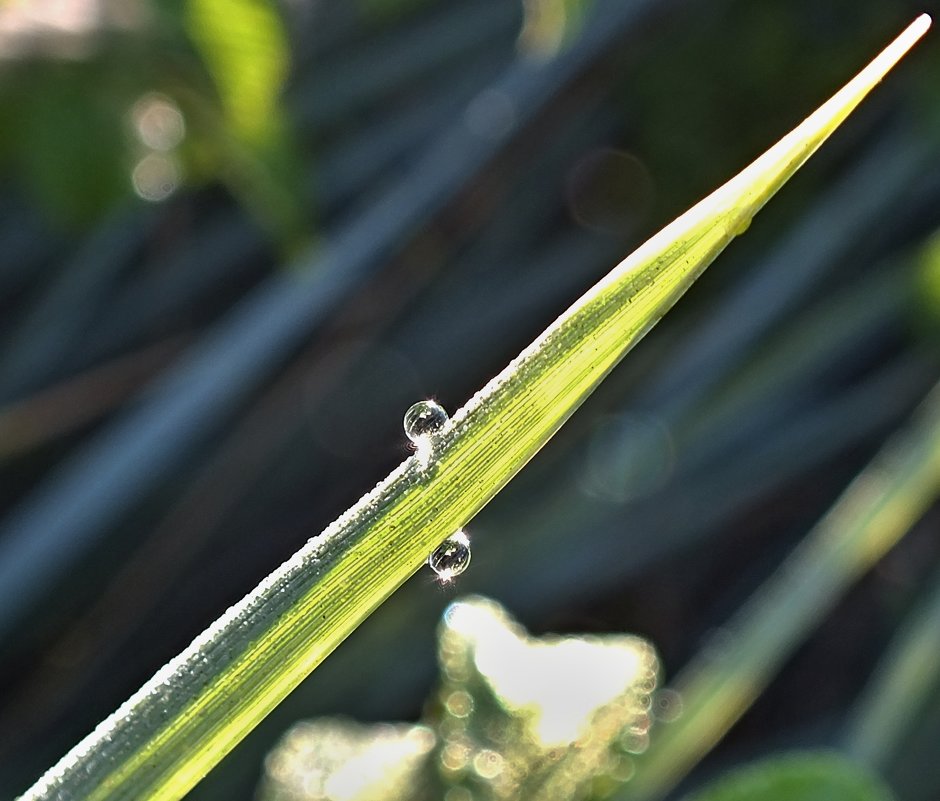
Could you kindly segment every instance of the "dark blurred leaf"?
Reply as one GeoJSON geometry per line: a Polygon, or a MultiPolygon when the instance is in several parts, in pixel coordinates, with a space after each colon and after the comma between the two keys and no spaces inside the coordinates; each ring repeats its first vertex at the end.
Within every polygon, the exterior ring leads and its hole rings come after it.
{"type": "Polygon", "coordinates": [[[923,245],[917,259],[918,271],[917,275],[916,298],[918,310],[929,318],[931,327],[935,329],[940,326],[940,231],[923,245]]]}
{"type": "Polygon", "coordinates": [[[387,23],[406,16],[411,13],[426,6],[432,5],[431,0],[357,0],[356,4],[360,10],[365,20],[370,23],[387,23]]]}
{"type": "Polygon", "coordinates": [[[120,95],[110,87],[102,86],[101,74],[85,65],[32,65],[31,75],[12,98],[2,97],[2,103],[12,105],[17,113],[10,115],[15,133],[10,140],[15,152],[11,154],[27,184],[37,197],[60,221],[70,224],[89,224],[130,191],[129,166],[120,95]]]}
{"type": "Polygon", "coordinates": [[[836,754],[822,753],[806,753],[775,757],[734,771],[705,790],[690,797],[686,801],[889,801],[894,797],[883,783],[860,766],[836,754]]]}

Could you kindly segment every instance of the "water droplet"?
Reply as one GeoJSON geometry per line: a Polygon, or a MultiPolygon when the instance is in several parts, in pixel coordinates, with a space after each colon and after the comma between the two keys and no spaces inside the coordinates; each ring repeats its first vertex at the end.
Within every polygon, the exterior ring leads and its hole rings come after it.
{"type": "Polygon", "coordinates": [[[449,714],[457,718],[465,718],[472,712],[474,704],[472,696],[468,693],[462,690],[456,690],[449,693],[446,698],[444,704],[446,709],[449,714]]]}
{"type": "Polygon", "coordinates": [[[751,216],[747,216],[739,221],[733,233],[734,236],[739,236],[745,233],[749,228],[751,224],[752,218],[751,216]]]}
{"type": "Polygon", "coordinates": [[[626,756],[618,756],[614,755],[612,759],[607,771],[610,776],[617,781],[622,782],[627,782],[635,775],[636,768],[634,760],[626,756]]]}
{"type": "Polygon", "coordinates": [[[165,200],[175,192],[180,183],[182,175],[178,160],[171,154],[152,152],[140,160],[133,169],[131,178],[134,189],[138,196],[144,200],[156,203],[165,200]]]}
{"type": "Polygon", "coordinates": [[[662,688],[654,696],[652,712],[654,716],[658,721],[665,722],[670,722],[674,721],[680,717],[682,713],[682,697],[677,691],[666,688],[662,688]]]}
{"type": "Polygon", "coordinates": [[[437,402],[430,400],[423,400],[411,406],[405,414],[403,424],[406,435],[413,443],[418,444],[425,442],[428,437],[440,432],[449,419],[447,412],[437,402]]]}
{"type": "Polygon", "coordinates": [[[457,772],[464,770],[470,760],[470,749],[464,742],[450,742],[443,749],[440,756],[441,763],[446,771],[457,772]]]}
{"type": "Polygon", "coordinates": [[[502,771],[504,761],[502,756],[498,753],[490,749],[484,749],[475,756],[473,762],[474,771],[482,778],[486,780],[491,780],[497,778],[502,771]]]}
{"type": "Polygon", "coordinates": [[[620,747],[626,752],[634,754],[641,754],[645,752],[649,745],[649,733],[640,727],[639,729],[630,729],[621,735],[619,743],[620,747]]]}
{"type": "Polygon", "coordinates": [[[465,571],[470,562],[471,554],[469,538],[463,530],[458,530],[444,541],[428,558],[428,565],[437,575],[441,582],[446,583],[465,571]]]}

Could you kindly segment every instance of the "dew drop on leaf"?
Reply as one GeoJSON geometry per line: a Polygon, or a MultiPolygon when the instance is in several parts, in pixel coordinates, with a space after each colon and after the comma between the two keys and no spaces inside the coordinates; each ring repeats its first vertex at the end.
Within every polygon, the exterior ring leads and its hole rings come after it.
{"type": "Polygon", "coordinates": [[[446,583],[465,571],[470,562],[471,554],[469,538],[463,530],[459,530],[447,538],[428,558],[428,565],[437,575],[441,582],[446,583]]]}
{"type": "Polygon", "coordinates": [[[745,216],[738,224],[733,233],[734,236],[740,236],[746,232],[749,228],[751,224],[752,220],[752,216],[745,216]]]}
{"type": "Polygon", "coordinates": [[[433,400],[423,400],[411,406],[405,414],[403,423],[406,436],[415,444],[421,444],[428,437],[440,432],[449,419],[447,412],[433,400]]]}

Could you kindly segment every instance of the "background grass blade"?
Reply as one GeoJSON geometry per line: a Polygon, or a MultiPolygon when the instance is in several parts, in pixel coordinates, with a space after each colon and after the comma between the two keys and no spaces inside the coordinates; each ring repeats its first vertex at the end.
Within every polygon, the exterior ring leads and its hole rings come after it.
{"type": "MultiPolygon", "coordinates": [[[[146,798],[175,799],[181,797],[344,639],[373,609],[421,566],[430,550],[483,507],[544,444],[634,344],[658,321],[727,244],[748,226],[753,215],[805,161],[925,30],[929,22],[923,16],[826,104],[749,167],[643,245],[584,296],[455,415],[433,442],[429,453],[418,452],[218,620],[57,765],[24,797],[33,800],[65,796],[90,799],[146,798]]],[[[559,69],[573,70],[586,54],[574,47],[559,69]]],[[[369,223],[374,248],[376,219],[369,223]]],[[[264,299],[274,303],[278,292],[264,299]]]]}
{"type": "Polygon", "coordinates": [[[875,775],[861,769],[859,765],[839,754],[825,751],[813,752],[797,752],[770,758],[736,769],[684,801],[818,801],[822,799],[838,799],[842,801],[893,801],[894,797],[889,788],[875,775]]]}
{"type": "Polygon", "coordinates": [[[889,765],[926,700],[940,685],[940,666],[936,657],[940,650],[940,575],[936,575],[925,599],[920,602],[892,643],[868,685],[857,702],[845,734],[845,750],[855,758],[880,770],[889,765]]]}
{"type": "Polygon", "coordinates": [[[846,588],[896,544],[931,505],[940,491],[940,386],[936,386],[909,427],[891,440],[802,544],[720,633],[717,641],[677,679],[676,687],[683,697],[683,712],[678,721],[661,729],[640,764],[636,776],[621,797],[628,800],[660,798],[686,775],[687,771],[718,742],[756,698],[785,659],[843,594],[846,588]]]}

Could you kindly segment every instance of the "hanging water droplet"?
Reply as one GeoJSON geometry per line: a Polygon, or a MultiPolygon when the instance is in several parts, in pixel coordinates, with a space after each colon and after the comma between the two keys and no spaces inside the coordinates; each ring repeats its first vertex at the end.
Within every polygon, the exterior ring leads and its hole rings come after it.
{"type": "Polygon", "coordinates": [[[409,408],[405,414],[403,424],[406,435],[414,444],[419,444],[425,441],[428,437],[437,433],[442,429],[449,419],[447,412],[439,404],[432,400],[424,400],[416,403],[409,408]]]}
{"type": "Polygon", "coordinates": [[[740,220],[732,234],[735,236],[739,236],[745,233],[749,228],[751,224],[752,218],[751,216],[747,216],[740,220]]]}
{"type": "Polygon", "coordinates": [[[440,580],[445,584],[465,571],[470,562],[471,554],[469,538],[463,530],[459,530],[447,538],[428,558],[428,565],[437,575],[440,580]]]}

